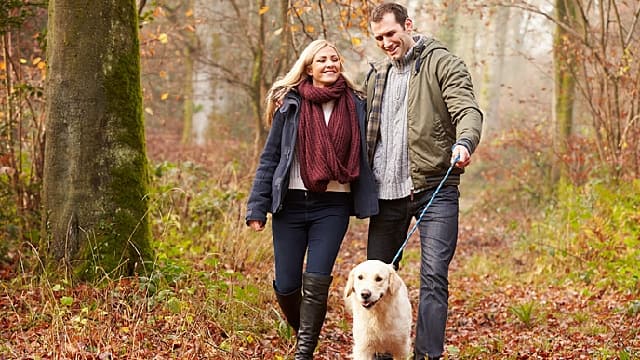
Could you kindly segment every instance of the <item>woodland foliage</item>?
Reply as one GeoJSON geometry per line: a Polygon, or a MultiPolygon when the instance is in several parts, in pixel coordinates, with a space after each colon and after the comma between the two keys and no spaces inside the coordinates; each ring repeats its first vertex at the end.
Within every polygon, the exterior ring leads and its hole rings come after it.
{"type": "MultiPolygon", "coordinates": [[[[319,35],[336,40],[352,65],[370,59],[366,15],[368,2],[330,1],[249,1],[215,1],[210,19],[184,1],[153,1],[142,8],[140,31],[145,120],[152,181],[148,196],[156,257],[149,275],[127,278],[105,278],[101,284],[77,284],[65,279],[53,282],[41,274],[37,245],[40,236],[42,165],[46,130],[44,112],[46,8],[38,2],[0,1],[0,287],[0,357],[133,358],[284,359],[291,354],[295,338],[279,314],[271,290],[272,255],[270,234],[249,232],[244,223],[244,205],[253,175],[253,138],[258,126],[251,104],[286,69],[302,46],[319,35]],[[183,81],[190,53],[195,61],[214,67],[207,77],[227,100],[211,115],[204,146],[182,142],[184,105],[189,97],[183,81]],[[213,51],[202,53],[202,45],[193,35],[207,20],[214,24],[213,51]],[[260,93],[249,92],[257,50],[264,51],[260,93]],[[264,16],[264,41],[253,25],[264,16]]],[[[500,84],[502,125],[487,132],[461,185],[462,201],[471,204],[462,212],[460,242],[451,273],[451,314],[448,326],[448,359],[592,358],[597,359],[631,359],[640,357],[640,244],[639,121],[640,95],[638,5],[631,1],[589,3],[576,0],[581,20],[579,27],[557,18],[533,1],[496,4],[526,11],[520,28],[531,34],[525,23],[535,15],[566,27],[568,34],[558,51],[575,53],[573,71],[579,88],[572,135],[563,153],[554,152],[550,109],[546,102],[550,89],[539,87],[521,67],[516,85],[500,84]],[[550,174],[559,161],[567,164],[567,178],[555,184],[550,174]],[[523,87],[534,91],[535,97],[518,96],[523,87]]],[[[367,222],[353,221],[340,254],[327,323],[318,353],[320,358],[345,358],[350,350],[350,319],[340,300],[341,280],[353,264],[363,259],[367,222]]],[[[474,32],[473,40],[481,43],[482,33],[491,26],[498,8],[463,0],[438,9],[431,21],[458,14],[479,19],[457,24],[487,23],[474,32]]],[[[418,249],[408,245],[404,277],[412,289],[418,287],[418,249]]],[[[468,63],[488,75],[488,59],[478,58],[468,63]]],[[[489,89],[480,75],[475,78],[482,92],[489,89]]],[[[457,36],[460,46],[473,37],[457,36]]],[[[203,111],[196,100],[192,111],[203,111]]],[[[531,56],[528,65],[541,61],[531,56]]],[[[484,46],[468,46],[479,52],[484,46]]]]}
{"type": "MultiPolygon", "coordinates": [[[[634,58],[640,53],[640,9],[637,3],[625,1],[594,2],[579,0],[571,0],[564,2],[571,5],[575,12],[561,16],[555,16],[528,1],[514,1],[502,5],[519,7],[540,15],[555,23],[563,31],[563,35],[556,45],[555,51],[565,55],[565,63],[561,66],[571,74],[577,86],[579,96],[580,112],[576,112],[575,125],[586,125],[573,133],[568,143],[577,138],[585,138],[593,141],[596,165],[600,175],[614,180],[639,178],[640,172],[640,65],[634,58]]],[[[566,151],[559,160],[569,163],[576,160],[571,151],[566,151]]]]}

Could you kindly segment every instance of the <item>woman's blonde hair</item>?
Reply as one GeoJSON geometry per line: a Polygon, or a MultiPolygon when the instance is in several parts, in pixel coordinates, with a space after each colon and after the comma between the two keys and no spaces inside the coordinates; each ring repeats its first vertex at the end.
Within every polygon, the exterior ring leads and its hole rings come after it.
{"type": "Polygon", "coordinates": [[[341,68],[340,72],[349,87],[359,93],[359,89],[354,84],[345,73],[344,64],[344,60],[341,54],[338,50],[336,46],[324,39],[319,39],[311,42],[302,52],[288,73],[282,78],[274,82],[266,96],[266,108],[264,114],[264,121],[269,126],[271,125],[276,107],[284,98],[287,93],[293,88],[297,86],[309,77],[307,73],[307,67],[312,63],[313,59],[317,52],[326,47],[330,47],[334,49],[338,55],[340,59],[341,68]]]}

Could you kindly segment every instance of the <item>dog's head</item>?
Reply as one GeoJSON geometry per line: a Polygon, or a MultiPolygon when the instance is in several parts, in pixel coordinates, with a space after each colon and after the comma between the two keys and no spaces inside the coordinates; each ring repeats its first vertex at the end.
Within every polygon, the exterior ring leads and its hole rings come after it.
{"type": "Polygon", "coordinates": [[[379,260],[368,260],[359,264],[350,271],[344,293],[345,300],[348,300],[351,296],[355,296],[356,301],[364,307],[369,308],[373,307],[380,299],[387,295],[394,295],[400,287],[402,281],[391,264],[387,264],[379,260]]]}

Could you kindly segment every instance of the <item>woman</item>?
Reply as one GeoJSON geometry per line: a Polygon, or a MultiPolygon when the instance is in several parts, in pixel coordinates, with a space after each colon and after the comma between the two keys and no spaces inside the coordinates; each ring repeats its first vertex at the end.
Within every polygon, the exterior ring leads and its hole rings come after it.
{"type": "Polygon", "coordinates": [[[311,359],[326,315],[328,291],[332,280],[331,273],[340,247],[347,229],[350,214],[362,218],[377,214],[378,206],[373,176],[366,160],[365,127],[365,104],[343,70],[343,60],[335,46],[324,40],[316,40],[309,44],[284,78],[274,83],[267,96],[265,119],[271,127],[258,167],[248,202],[247,225],[258,232],[264,229],[268,212],[272,212],[272,226],[275,266],[275,278],[273,285],[277,300],[288,322],[296,332],[297,338],[295,359],[311,359]],[[306,267],[303,272],[305,253],[306,267]]]}

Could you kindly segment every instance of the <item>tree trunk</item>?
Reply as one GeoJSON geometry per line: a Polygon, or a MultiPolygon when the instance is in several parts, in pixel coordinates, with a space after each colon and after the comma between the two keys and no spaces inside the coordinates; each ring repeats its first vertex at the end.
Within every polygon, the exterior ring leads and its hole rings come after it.
{"type": "MultiPolygon", "coordinates": [[[[253,158],[257,158],[262,150],[267,133],[262,121],[262,107],[265,92],[264,89],[263,72],[265,48],[265,16],[260,12],[258,20],[258,37],[254,55],[251,82],[251,89],[256,131],[254,139],[254,154],[253,158]]],[[[263,9],[266,5],[266,0],[257,0],[258,9],[263,9]]]]}
{"type": "Polygon", "coordinates": [[[218,43],[220,36],[216,30],[216,24],[206,20],[211,17],[211,12],[212,2],[207,0],[194,0],[195,27],[196,31],[194,41],[197,45],[190,54],[193,60],[192,85],[192,98],[193,106],[191,135],[196,145],[202,145],[206,142],[211,126],[211,120],[219,104],[219,90],[211,79],[214,71],[206,59],[218,59],[220,55],[218,43]]]}
{"type": "Polygon", "coordinates": [[[459,4],[457,0],[453,0],[446,3],[445,16],[444,26],[441,27],[438,33],[438,39],[442,41],[447,47],[450,51],[455,52],[457,44],[457,34],[458,26],[457,28],[458,16],[459,4]]]}
{"type": "Polygon", "coordinates": [[[280,0],[279,5],[280,5],[279,14],[282,27],[281,28],[279,56],[278,57],[276,71],[274,71],[274,78],[281,74],[286,72],[290,69],[291,63],[291,51],[293,44],[291,30],[289,23],[289,0],[280,0]]]}
{"type": "Polygon", "coordinates": [[[191,47],[187,45],[184,51],[185,58],[184,59],[184,71],[185,77],[183,81],[184,100],[183,107],[183,125],[181,141],[184,144],[188,144],[192,143],[193,135],[193,126],[194,104],[193,97],[194,93],[193,80],[194,62],[191,47]]]}
{"type": "MultiPolygon", "coordinates": [[[[560,157],[554,164],[554,168],[552,171],[553,181],[556,182],[562,178],[566,179],[568,170],[565,162],[563,158],[567,151],[567,147],[572,130],[573,124],[573,110],[576,87],[575,72],[575,59],[571,59],[573,51],[566,45],[567,32],[562,26],[556,25],[554,36],[554,48],[553,52],[554,66],[554,100],[553,115],[555,127],[554,142],[554,148],[555,154],[560,157]]],[[[574,0],[556,0],[556,14],[559,21],[571,26],[577,23],[577,10],[574,0]]]]}
{"type": "MultiPolygon", "coordinates": [[[[194,49],[197,44],[197,37],[194,31],[187,30],[185,35],[186,41],[186,45],[184,49],[184,71],[185,77],[183,81],[184,100],[183,107],[183,127],[181,141],[184,144],[188,144],[192,142],[193,136],[193,126],[194,104],[193,98],[194,96],[193,75],[194,67],[194,49]]],[[[188,18],[189,23],[195,30],[196,26],[194,16],[188,18]]],[[[192,11],[194,10],[195,2],[194,0],[189,0],[188,8],[192,11]]]]}
{"type": "Polygon", "coordinates": [[[510,16],[510,7],[498,7],[494,16],[494,20],[493,24],[494,28],[494,58],[490,65],[491,69],[490,73],[491,77],[489,82],[487,91],[488,97],[486,112],[486,124],[496,129],[504,129],[506,125],[502,123],[500,107],[500,101],[502,97],[501,91],[504,80],[505,64],[505,55],[506,51],[508,30],[507,26],[510,16]]]}
{"type": "Polygon", "coordinates": [[[47,55],[49,67],[47,90],[47,134],[43,194],[43,235],[40,249],[49,271],[59,274],[63,271],[77,279],[90,281],[108,276],[113,278],[144,270],[146,262],[153,258],[150,243],[150,230],[147,214],[148,167],[145,149],[140,78],[140,62],[137,14],[134,0],[50,0],[47,55]]]}

